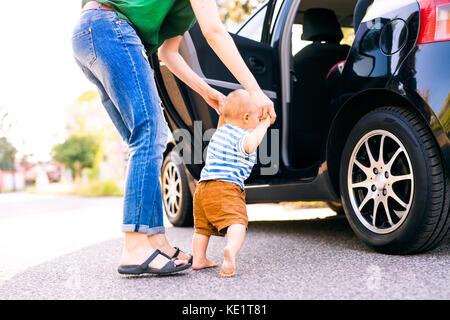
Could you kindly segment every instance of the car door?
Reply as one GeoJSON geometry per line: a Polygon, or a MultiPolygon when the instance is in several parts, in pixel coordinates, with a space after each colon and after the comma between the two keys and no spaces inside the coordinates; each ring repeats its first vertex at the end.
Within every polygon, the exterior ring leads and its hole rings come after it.
{"type": "MultiPolygon", "coordinates": [[[[195,179],[199,178],[201,169],[204,165],[205,149],[212,134],[218,123],[218,115],[200,96],[177,78],[162,64],[156,63],[154,55],[151,60],[155,70],[155,76],[165,110],[165,115],[177,143],[183,142],[182,155],[186,166],[195,179]]],[[[272,9],[275,1],[267,1],[235,34],[230,33],[243,59],[262,89],[273,102],[278,116],[276,122],[271,128],[271,133],[267,134],[258,152],[257,161],[251,176],[247,181],[249,184],[257,182],[261,176],[277,174],[279,164],[274,160],[279,153],[278,132],[277,128],[280,116],[278,110],[278,104],[279,76],[276,50],[263,40],[271,17],[272,9]]],[[[242,87],[210,47],[203,36],[198,23],[186,33],[180,46],[180,53],[193,70],[212,87],[226,95],[233,90],[242,87]]]]}

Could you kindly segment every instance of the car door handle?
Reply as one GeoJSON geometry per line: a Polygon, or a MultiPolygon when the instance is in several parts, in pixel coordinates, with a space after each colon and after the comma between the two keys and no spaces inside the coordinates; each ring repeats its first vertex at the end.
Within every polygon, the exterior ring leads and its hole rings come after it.
{"type": "Polygon", "coordinates": [[[253,56],[250,56],[248,59],[250,69],[256,73],[264,73],[266,69],[264,62],[257,58],[253,56]]]}

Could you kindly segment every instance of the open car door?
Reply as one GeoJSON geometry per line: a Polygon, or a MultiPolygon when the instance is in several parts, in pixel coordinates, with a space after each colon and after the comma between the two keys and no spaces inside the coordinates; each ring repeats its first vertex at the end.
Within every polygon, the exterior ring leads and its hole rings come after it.
{"type": "MultiPolygon", "coordinates": [[[[190,134],[182,149],[184,161],[187,168],[195,179],[199,179],[201,170],[204,164],[205,149],[212,134],[212,129],[217,128],[218,114],[200,96],[177,78],[163,64],[158,62],[156,54],[150,59],[154,67],[156,80],[162,101],[165,108],[164,112],[175,139],[182,140],[186,139],[185,134],[179,135],[180,131],[190,134]]],[[[246,184],[254,184],[264,179],[263,175],[272,175],[278,173],[278,162],[273,160],[279,153],[278,132],[277,128],[280,121],[280,115],[278,105],[279,75],[276,50],[264,41],[256,41],[237,34],[230,34],[246,64],[267,96],[274,102],[277,115],[277,122],[270,127],[269,131],[259,149],[256,164],[252,173],[246,184]]],[[[209,46],[197,23],[186,33],[180,46],[180,53],[193,70],[212,87],[226,95],[231,91],[242,87],[209,46]]],[[[271,2],[269,2],[263,11],[261,9],[247,21],[261,17],[255,23],[267,24],[269,17],[271,2]]],[[[260,25],[261,30],[265,31],[264,25],[260,25]]],[[[179,143],[184,141],[175,141],[179,143]]]]}

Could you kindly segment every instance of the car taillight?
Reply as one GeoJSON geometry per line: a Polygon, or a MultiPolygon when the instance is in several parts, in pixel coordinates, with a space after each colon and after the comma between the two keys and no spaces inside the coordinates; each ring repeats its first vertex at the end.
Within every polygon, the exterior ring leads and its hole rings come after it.
{"type": "Polygon", "coordinates": [[[420,8],[420,28],[418,40],[418,44],[440,41],[445,41],[450,40],[450,0],[418,0],[420,8]]]}

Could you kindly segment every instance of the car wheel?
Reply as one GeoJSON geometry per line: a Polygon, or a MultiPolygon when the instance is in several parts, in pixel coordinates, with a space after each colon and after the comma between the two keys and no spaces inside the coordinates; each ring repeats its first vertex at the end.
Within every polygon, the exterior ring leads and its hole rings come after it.
{"type": "Polygon", "coordinates": [[[407,254],[423,252],[436,247],[445,236],[449,228],[449,211],[450,193],[449,178],[434,139],[430,131],[417,114],[405,108],[397,107],[383,107],[370,112],[357,123],[350,133],[343,150],[340,168],[340,182],[341,198],[348,221],[357,236],[377,251],[395,254],[407,254]]]}
{"type": "Polygon", "coordinates": [[[175,226],[193,226],[192,197],[189,188],[187,175],[181,157],[175,152],[171,151],[166,156],[163,162],[161,175],[163,206],[168,220],[175,226]]]}

